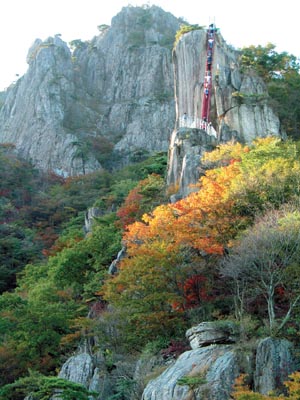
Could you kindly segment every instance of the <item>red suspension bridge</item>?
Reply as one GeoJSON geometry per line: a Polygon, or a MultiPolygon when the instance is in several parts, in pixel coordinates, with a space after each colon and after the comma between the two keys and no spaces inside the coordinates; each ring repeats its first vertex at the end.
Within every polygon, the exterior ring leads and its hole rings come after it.
{"type": "Polygon", "coordinates": [[[185,127],[196,128],[205,130],[208,134],[216,136],[216,132],[212,126],[210,120],[210,108],[212,88],[212,78],[213,60],[215,41],[216,30],[215,24],[211,23],[207,30],[206,55],[205,75],[203,88],[202,101],[201,117],[199,118],[190,117],[186,113],[180,118],[179,123],[179,127],[185,127]]]}

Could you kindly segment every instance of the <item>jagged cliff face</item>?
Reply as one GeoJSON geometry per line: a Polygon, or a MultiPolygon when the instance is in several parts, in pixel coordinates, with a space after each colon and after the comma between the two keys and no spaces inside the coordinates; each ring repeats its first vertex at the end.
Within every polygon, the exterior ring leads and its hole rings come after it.
{"type": "Polygon", "coordinates": [[[168,150],[169,138],[175,123],[174,87],[172,57],[171,53],[175,34],[179,26],[179,21],[170,14],[157,7],[148,8],[126,7],[112,20],[112,26],[88,43],[77,41],[74,53],[59,37],[49,38],[44,42],[37,40],[29,51],[27,60],[29,64],[28,72],[8,91],[5,103],[0,111],[0,142],[13,142],[21,154],[42,169],[50,169],[65,175],[73,175],[92,171],[101,167],[104,156],[111,152],[111,159],[117,159],[118,163],[126,162],[135,151],[142,149],[150,152],[168,150]]]}
{"type": "Polygon", "coordinates": [[[65,112],[71,104],[74,91],[72,63],[70,51],[67,46],[58,36],[43,42],[37,39],[29,51],[27,59],[29,66],[27,74],[18,81],[16,85],[8,90],[7,97],[0,114],[0,141],[14,143],[22,155],[27,159],[32,159],[37,166],[47,169],[60,169],[64,170],[66,165],[73,165],[74,146],[71,144],[77,140],[75,135],[65,130],[63,123],[65,112]]]}
{"type": "MultiPolygon", "coordinates": [[[[74,175],[96,170],[103,166],[116,167],[128,162],[135,153],[167,151],[177,115],[177,123],[185,112],[191,118],[197,118],[201,115],[207,44],[206,30],[196,30],[182,36],[174,50],[175,86],[172,59],[172,50],[175,34],[180,25],[180,21],[156,6],[148,8],[126,7],[113,19],[111,27],[103,28],[101,34],[88,42],[74,41],[75,51],[71,51],[58,35],[43,42],[38,39],[29,51],[27,60],[29,65],[28,72],[9,89],[0,112],[0,142],[14,143],[20,153],[40,168],[66,175],[74,175]]],[[[263,81],[252,73],[241,73],[238,64],[238,53],[226,44],[219,32],[215,38],[212,71],[211,121],[217,133],[217,142],[227,141],[234,137],[247,142],[257,137],[280,133],[279,120],[268,104],[268,96],[263,81]]],[[[195,146],[185,145],[194,155],[185,161],[184,151],[180,151],[181,161],[174,161],[178,147],[178,139],[173,137],[171,143],[177,143],[176,151],[171,146],[169,184],[180,180],[183,194],[187,194],[186,184],[191,183],[188,170],[182,171],[182,164],[189,166],[195,171],[195,158],[204,150],[197,150],[195,146]]]]}
{"type": "Polygon", "coordinates": [[[191,190],[188,185],[196,183],[201,173],[200,158],[204,151],[208,150],[208,145],[214,145],[234,139],[243,142],[250,142],[257,137],[263,137],[271,135],[281,136],[279,119],[270,106],[266,85],[253,71],[241,71],[238,59],[239,53],[226,44],[220,33],[216,33],[214,40],[212,68],[211,66],[212,82],[210,104],[210,120],[214,128],[215,135],[209,135],[204,130],[196,129],[189,125],[189,121],[194,121],[201,116],[204,88],[207,48],[207,30],[196,30],[183,35],[180,39],[174,52],[176,105],[176,129],[172,132],[169,161],[168,181],[169,185],[179,185],[178,197],[186,196],[191,190]],[[189,118],[187,124],[183,127],[182,118],[185,112],[189,118]]]}
{"type": "Polygon", "coordinates": [[[174,125],[174,88],[173,69],[171,57],[171,48],[173,44],[175,32],[178,28],[178,20],[155,6],[148,10],[130,7],[125,9],[112,20],[112,26],[103,37],[95,40],[91,49],[85,49],[78,53],[78,58],[80,65],[85,71],[86,82],[82,82],[87,89],[90,96],[101,99],[101,133],[105,135],[113,135],[116,141],[120,138],[115,148],[124,153],[133,148],[145,148],[150,151],[167,150],[169,137],[174,125]],[[95,73],[95,65],[99,66],[99,73],[95,73]]]}
{"type": "MultiPolygon", "coordinates": [[[[226,44],[220,33],[216,33],[214,43],[212,69],[212,90],[210,120],[218,133],[219,140],[228,140],[229,134],[234,135],[241,141],[249,142],[258,137],[281,134],[279,120],[268,103],[268,95],[266,86],[261,78],[250,71],[241,71],[238,60],[239,53],[226,44]]],[[[174,54],[176,89],[176,105],[178,118],[186,112],[188,116],[197,117],[201,115],[202,102],[204,86],[207,46],[207,30],[196,30],[182,36],[177,45],[174,54]]]]}

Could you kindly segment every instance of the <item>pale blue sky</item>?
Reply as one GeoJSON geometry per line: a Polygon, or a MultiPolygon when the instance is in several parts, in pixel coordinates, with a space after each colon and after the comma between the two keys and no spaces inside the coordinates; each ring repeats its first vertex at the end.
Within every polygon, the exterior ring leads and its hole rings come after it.
{"type": "Polygon", "coordinates": [[[60,33],[66,42],[76,39],[88,40],[98,34],[97,26],[101,24],[110,24],[111,18],[119,12],[123,6],[130,5],[156,4],[177,17],[183,17],[190,23],[194,24],[205,25],[214,20],[227,43],[231,44],[235,47],[241,47],[253,44],[260,44],[264,45],[270,42],[275,43],[277,52],[286,51],[300,57],[299,30],[299,17],[294,0],[286,0],[280,3],[276,1],[253,0],[249,1],[237,0],[216,0],[212,1],[186,0],[135,0],[129,1],[123,0],[2,0],[0,8],[0,49],[1,53],[0,74],[0,90],[2,90],[16,79],[16,74],[23,75],[27,68],[26,59],[27,51],[36,38],[45,39],[50,36],[60,33]]]}

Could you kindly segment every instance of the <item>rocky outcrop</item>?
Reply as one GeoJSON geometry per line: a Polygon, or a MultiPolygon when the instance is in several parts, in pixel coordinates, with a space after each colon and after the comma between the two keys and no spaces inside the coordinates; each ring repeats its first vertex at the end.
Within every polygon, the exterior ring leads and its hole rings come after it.
{"type": "Polygon", "coordinates": [[[237,326],[233,323],[225,320],[224,323],[216,322],[203,322],[198,325],[193,327],[186,332],[186,336],[190,342],[192,350],[184,353],[169,367],[157,378],[149,382],[144,391],[142,400],[188,400],[192,399],[221,400],[229,399],[235,379],[238,375],[240,369],[239,365],[240,359],[236,354],[232,345],[225,343],[233,343],[237,340],[238,334],[237,326]],[[217,343],[220,345],[212,345],[217,343]]]}
{"type": "Polygon", "coordinates": [[[84,77],[85,81],[80,80],[80,76],[76,75],[77,80],[81,86],[87,88],[89,95],[93,98],[101,99],[101,110],[98,119],[99,129],[102,135],[111,136],[115,143],[115,150],[123,154],[132,152],[136,149],[142,148],[151,152],[168,149],[170,134],[174,126],[175,118],[173,71],[171,52],[175,34],[179,26],[179,22],[176,18],[157,7],[144,8],[134,7],[128,7],[112,19],[112,27],[103,35],[92,41],[91,48],[87,47],[79,48],[74,54],[81,69],[85,71],[84,77]]]}
{"type": "Polygon", "coordinates": [[[117,256],[111,263],[108,270],[108,273],[112,275],[116,274],[118,270],[118,266],[121,261],[126,255],[126,246],[122,246],[122,249],[118,252],[117,256]]]}
{"type": "Polygon", "coordinates": [[[27,73],[8,89],[5,102],[0,111],[0,142],[10,142],[15,144],[19,152],[26,158],[31,160],[36,166],[45,170],[52,170],[61,175],[70,175],[83,174],[100,168],[104,165],[109,167],[128,162],[131,154],[140,149],[150,152],[160,151],[168,149],[170,135],[175,123],[175,115],[173,69],[171,53],[175,35],[180,23],[178,19],[158,7],[126,7],[113,19],[111,26],[89,42],[73,41],[75,49],[71,52],[67,44],[62,41],[58,35],[45,41],[37,40],[29,51],[27,59],[29,66],[27,73]]]}
{"type": "Polygon", "coordinates": [[[73,172],[83,172],[83,168],[87,171],[100,167],[97,161],[91,158],[83,165],[82,160],[76,156],[76,144],[78,139],[74,132],[65,130],[63,122],[66,110],[71,106],[74,93],[73,70],[70,51],[67,45],[58,36],[43,41],[37,39],[29,51],[27,59],[29,66],[28,72],[13,86],[8,90],[6,100],[0,112],[0,142],[7,142],[14,143],[22,156],[28,160],[32,160],[37,167],[52,170],[62,175],[73,172]]]}
{"type": "Polygon", "coordinates": [[[293,345],[286,340],[267,338],[259,341],[257,345],[250,348],[240,343],[236,345],[234,344],[238,337],[237,326],[229,321],[203,322],[187,331],[186,335],[190,342],[192,350],[184,353],[158,377],[150,381],[143,392],[142,400],[201,400],[229,400],[235,380],[241,373],[247,373],[249,381],[257,392],[266,394],[273,390],[283,388],[283,383],[289,374],[295,370],[293,359],[293,345]]]}
{"type": "Polygon", "coordinates": [[[92,227],[95,222],[95,218],[99,217],[99,216],[103,215],[103,211],[100,208],[96,207],[92,207],[88,209],[85,214],[85,220],[84,229],[85,233],[89,233],[92,231],[92,227]]]}
{"type": "Polygon", "coordinates": [[[157,378],[149,382],[143,393],[142,400],[188,400],[192,398],[196,400],[200,399],[213,400],[223,400],[228,399],[235,379],[238,375],[238,367],[236,357],[230,345],[213,346],[201,348],[183,353],[177,360],[175,364],[170,367],[157,378]],[[199,384],[195,384],[198,378],[199,384]],[[189,385],[189,381],[194,383],[189,385]]]}
{"type": "MultiPolygon", "coordinates": [[[[124,8],[112,21],[111,27],[103,27],[100,35],[87,42],[76,40],[72,42],[72,51],[57,35],[44,41],[37,39],[28,53],[28,72],[8,89],[0,113],[0,142],[12,142],[25,159],[30,159],[37,167],[55,172],[64,176],[82,174],[104,167],[113,168],[126,164],[137,151],[151,152],[166,151],[169,147],[170,137],[173,129],[180,127],[180,119],[186,112],[191,120],[199,118],[201,112],[206,60],[206,30],[194,30],[181,37],[174,52],[175,80],[172,59],[172,49],[175,35],[181,21],[158,7],[129,7],[124,8]]],[[[246,142],[253,140],[256,136],[280,135],[279,120],[270,107],[264,82],[250,71],[241,73],[239,68],[237,52],[227,45],[221,35],[216,33],[212,71],[213,88],[210,108],[211,119],[218,143],[233,138],[246,142]]],[[[200,144],[187,144],[176,129],[173,134],[170,152],[169,185],[180,185],[180,196],[184,196],[192,190],[188,186],[198,180],[200,174],[196,162],[203,152],[200,144]],[[176,160],[177,152],[181,156],[176,160]]],[[[191,136],[196,137],[200,133],[194,132],[191,136]]]]}
{"type": "Polygon", "coordinates": [[[71,357],[67,361],[63,366],[59,374],[59,377],[74,382],[79,383],[85,386],[85,387],[89,387],[89,384],[93,376],[94,368],[92,357],[87,353],[81,353],[71,357]]]}
{"type": "Polygon", "coordinates": [[[183,127],[174,131],[171,138],[169,157],[168,183],[178,189],[179,197],[178,195],[172,196],[172,201],[189,194],[193,189],[190,185],[197,183],[200,176],[204,171],[203,167],[201,166],[200,159],[206,151],[211,151],[216,144],[216,140],[214,136],[208,135],[204,130],[196,129],[190,129],[183,127]]]}
{"type": "MultiPolygon", "coordinates": [[[[84,346],[62,366],[59,377],[84,385],[88,389],[99,393],[97,400],[105,400],[118,393],[117,385],[122,379],[132,383],[132,398],[139,398],[146,400],[229,400],[235,380],[241,373],[247,373],[249,382],[255,391],[265,394],[276,389],[282,389],[283,383],[289,374],[295,370],[293,355],[294,350],[292,344],[286,340],[266,338],[251,346],[241,343],[235,343],[238,337],[237,325],[229,321],[217,321],[213,322],[203,322],[185,332],[192,349],[183,353],[176,359],[164,359],[162,355],[152,356],[144,354],[138,361],[128,356],[114,354],[112,359],[104,357],[101,352],[93,354],[84,346]]],[[[53,400],[59,399],[59,393],[53,400]]]]}
{"type": "Polygon", "coordinates": [[[237,325],[232,322],[226,321],[223,323],[219,322],[203,322],[198,325],[193,327],[186,332],[186,336],[190,343],[191,348],[194,349],[201,347],[206,346],[213,344],[223,343],[235,343],[239,336],[239,330],[237,325]]]}
{"type": "Polygon", "coordinates": [[[295,365],[292,353],[293,348],[289,341],[282,339],[265,338],[258,343],[256,355],[256,366],[254,374],[254,386],[255,390],[263,394],[267,394],[277,388],[283,388],[283,382],[287,380],[289,374],[295,371],[295,365]]]}
{"type": "Polygon", "coordinates": [[[250,142],[257,137],[263,137],[271,135],[280,136],[285,135],[281,131],[278,117],[271,108],[267,89],[262,79],[251,70],[241,72],[239,65],[239,54],[226,44],[220,33],[216,34],[215,38],[212,68],[212,87],[210,109],[210,120],[215,134],[208,141],[204,130],[194,129],[201,115],[204,87],[206,60],[207,36],[206,30],[199,29],[185,34],[179,40],[174,52],[175,77],[176,127],[172,134],[169,152],[168,184],[179,188],[177,197],[184,197],[193,190],[190,186],[196,183],[201,175],[201,168],[200,158],[208,145],[235,140],[242,142],[250,142]],[[186,122],[182,123],[185,112],[187,117],[186,122]],[[193,163],[188,161],[192,152],[193,163]],[[195,137],[199,138],[195,145],[195,137]],[[184,125],[184,140],[182,131],[184,125]]]}
{"type": "Polygon", "coordinates": [[[6,97],[6,92],[0,92],[0,110],[4,104],[6,97]]]}
{"type": "MultiPolygon", "coordinates": [[[[90,391],[99,393],[99,398],[104,398],[108,397],[114,392],[105,366],[105,361],[103,357],[99,357],[99,353],[93,357],[87,352],[83,351],[71,357],[64,363],[58,376],[69,381],[81,384],[90,391]]],[[[60,399],[59,394],[52,399],[60,399]]]]}

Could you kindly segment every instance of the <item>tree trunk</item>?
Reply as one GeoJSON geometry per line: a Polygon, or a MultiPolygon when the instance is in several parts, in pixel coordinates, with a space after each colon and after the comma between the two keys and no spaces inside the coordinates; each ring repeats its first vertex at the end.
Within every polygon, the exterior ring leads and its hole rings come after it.
{"type": "Polygon", "coordinates": [[[269,294],[267,300],[268,311],[269,323],[270,333],[272,334],[274,329],[275,323],[275,318],[274,301],[274,291],[271,291],[273,292],[269,294]]]}

